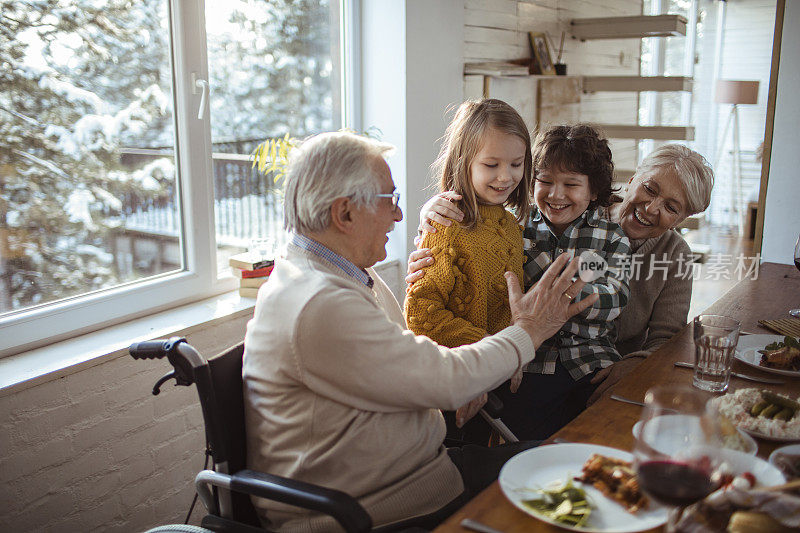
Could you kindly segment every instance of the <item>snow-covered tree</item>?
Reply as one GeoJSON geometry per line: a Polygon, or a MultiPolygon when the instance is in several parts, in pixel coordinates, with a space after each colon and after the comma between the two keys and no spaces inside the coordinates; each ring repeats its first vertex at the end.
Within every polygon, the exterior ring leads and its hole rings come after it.
{"type": "Polygon", "coordinates": [[[119,211],[122,193],[143,190],[143,184],[134,182],[119,164],[119,148],[123,140],[145,134],[166,112],[167,99],[157,84],[157,71],[136,80],[120,79],[128,94],[120,89],[113,103],[102,95],[113,91],[103,85],[111,82],[89,74],[87,64],[106,65],[121,60],[119,44],[141,39],[141,15],[126,1],[110,1],[105,3],[50,0],[20,2],[3,0],[0,4],[0,181],[0,312],[16,309],[105,287],[118,281],[105,240],[112,224],[110,216],[119,211]],[[113,36],[116,44],[112,47],[100,35],[113,36]]]}
{"type": "Polygon", "coordinates": [[[243,0],[231,4],[229,24],[218,32],[209,31],[209,64],[212,93],[212,137],[215,141],[248,138],[282,137],[286,132],[297,138],[339,126],[332,121],[334,75],[331,48],[330,6],[327,0],[243,0]]]}

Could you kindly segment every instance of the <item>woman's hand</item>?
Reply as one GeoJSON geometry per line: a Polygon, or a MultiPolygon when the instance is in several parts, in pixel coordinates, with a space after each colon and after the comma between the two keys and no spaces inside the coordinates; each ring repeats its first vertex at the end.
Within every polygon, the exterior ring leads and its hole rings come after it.
{"type": "Polygon", "coordinates": [[[521,367],[510,379],[509,389],[511,393],[516,393],[520,386],[522,382],[523,378],[523,371],[521,367]]]}
{"type": "Polygon", "coordinates": [[[468,421],[479,412],[481,408],[485,405],[488,399],[488,393],[484,393],[456,410],[456,426],[460,428],[468,421]]]}
{"type": "Polygon", "coordinates": [[[446,226],[451,226],[452,220],[461,221],[463,218],[463,212],[456,207],[454,202],[461,200],[463,196],[451,191],[447,191],[436,195],[426,202],[421,209],[420,214],[420,223],[418,229],[419,232],[426,232],[435,233],[436,231],[430,222],[434,221],[446,226]]]}
{"type": "Polygon", "coordinates": [[[644,360],[640,358],[633,357],[620,360],[608,367],[602,369],[591,379],[590,383],[595,384],[599,383],[599,385],[587,400],[587,406],[592,404],[598,400],[607,391],[644,360]]]}

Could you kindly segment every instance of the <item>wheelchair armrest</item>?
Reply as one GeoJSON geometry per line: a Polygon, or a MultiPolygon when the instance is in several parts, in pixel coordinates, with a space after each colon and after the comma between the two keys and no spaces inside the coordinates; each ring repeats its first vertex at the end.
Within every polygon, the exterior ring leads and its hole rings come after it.
{"type": "Polygon", "coordinates": [[[205,469],[197,475],[195,481],[198,492],[206,504],[213,499],[206,484],[217,486],[230,490],[320,512],[332,517],[348,532],[358,533],[371,531],[372,519],[357,500],[343,492],[296,480],[250,470],[242,470],[232,475],[224,474],[205,469]]]}

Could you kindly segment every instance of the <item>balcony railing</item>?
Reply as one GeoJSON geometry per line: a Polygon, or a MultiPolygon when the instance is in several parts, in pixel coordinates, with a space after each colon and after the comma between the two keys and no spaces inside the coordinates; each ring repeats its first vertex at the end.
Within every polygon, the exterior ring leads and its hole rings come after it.
{"type": "MultiPolygon", "coordinates": [[[[215,221],[218,246],[234,246],[245,247],[251,238],[267,236],[281,230],[283,224],[282,203],[280,188],[269,175],[261,175],[254,169],[249,155],[221,153],[213,153],[214,195],[215,221]]],[[[179,237],[180,224],[174,180],[170,180],[168,185],[159,195],[145,198],[138,194],[127,194],[122,200],[121,225],[127,229],[158,235],[179,237]]],[[[173,151],[146,149],[123,149],[122,162],[133,168],[139,168],[148,163],[164,158],[173,161],[173,151]]]]}

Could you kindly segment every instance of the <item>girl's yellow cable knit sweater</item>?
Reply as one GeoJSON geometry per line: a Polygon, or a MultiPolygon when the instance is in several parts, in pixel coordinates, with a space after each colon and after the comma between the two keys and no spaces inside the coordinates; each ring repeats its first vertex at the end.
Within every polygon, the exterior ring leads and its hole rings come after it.
{"type": "Polygon", "coordinates": [[[479,222],[471,229],[467,229],[454,222],[449,228],[434,223],[437,232],[425,234],[421,247],[431,248],[435,263],[426,269],[423,277],[408,287],[404,308],[407,325],[414,333],[427,336],[441,345],[451,347],[473,343],[510,325],[507,285],[503,273],[510,271],[516,274],[521,286],[523,278],[523,241],[522,230],[512,214],[502,206],[487,206],[479,205],[479,222]]]}

